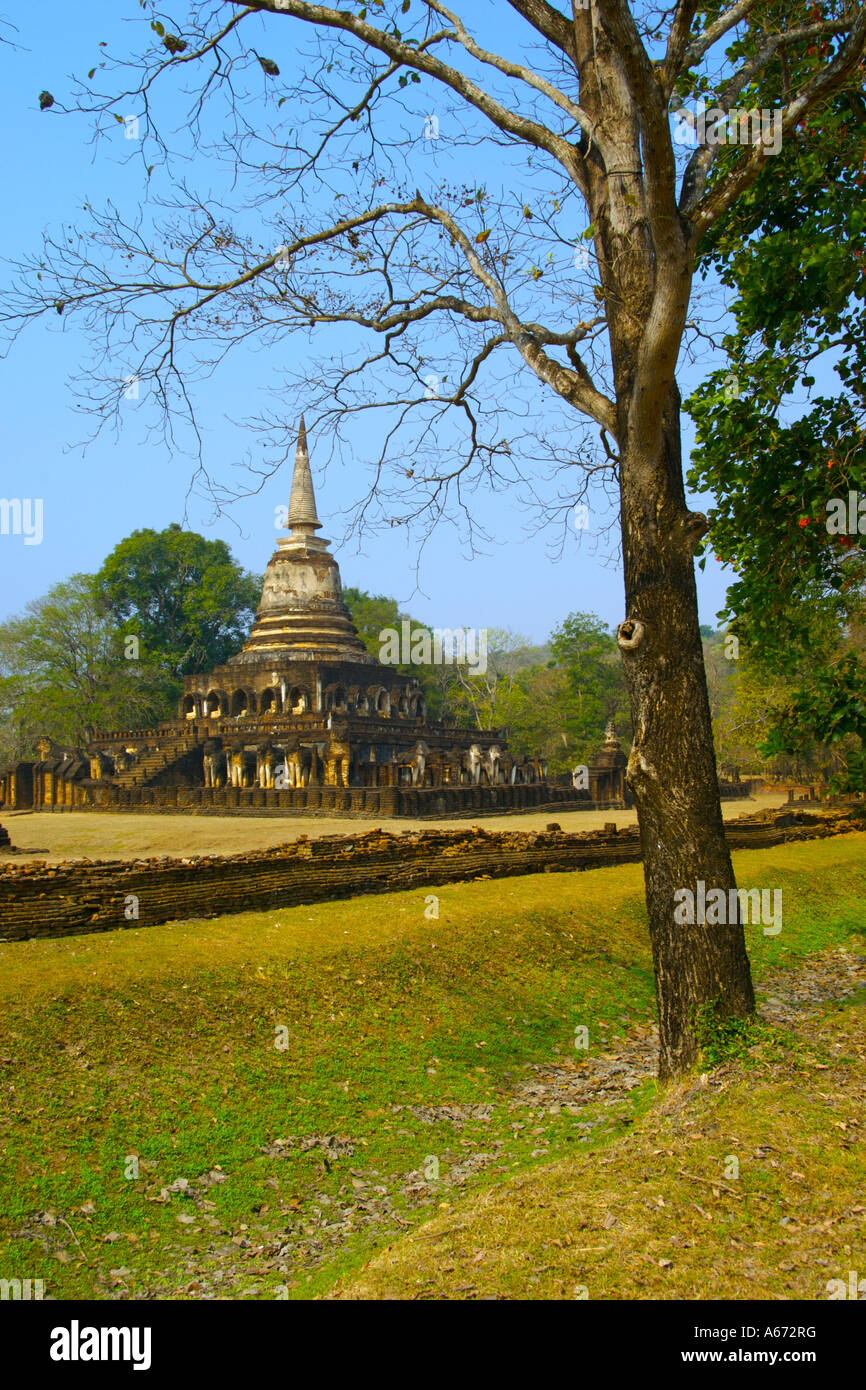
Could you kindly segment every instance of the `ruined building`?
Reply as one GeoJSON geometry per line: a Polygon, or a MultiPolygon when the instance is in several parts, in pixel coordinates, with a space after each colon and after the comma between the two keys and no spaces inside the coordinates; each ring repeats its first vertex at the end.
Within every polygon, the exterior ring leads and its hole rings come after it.
{"type": "Polygon", "coordinates": [[[261,602],[250,634],[238,654],[211,672],[186,677],[178,717],[153,729],[94,730],[85,750],[62,750],[43,740],[36,763],[21,763],[0,773],[0,806],[286,811],[364,814],[457,814],[589,801],[590,793],[546,784],[547,768],[539,758],[511,757],[503,730],[472,730],[430,721],[419,683],[369,655],[344,604],[338,565],[320,531],[304,425],[301,420],[288,515],[288,534],[280,539],[265,573],[261,602]]]}

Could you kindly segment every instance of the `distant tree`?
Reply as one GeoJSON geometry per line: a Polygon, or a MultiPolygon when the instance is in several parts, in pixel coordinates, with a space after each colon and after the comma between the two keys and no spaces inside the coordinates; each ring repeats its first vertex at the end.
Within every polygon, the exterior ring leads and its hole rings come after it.
{"type": "Polygon", "coordinates": [[[355,625],[369,653],[379,659],[382,646],[381,633],[387,629],[394,629],[400,633],[402,621],[409,618],[409,614],[402,610],[395,599],[382,595],[373,595],[366,591],[351,586],[343,588],[343,597],[355,625]]]}
{"type": "Polygon", "coordinates": [[[153,663],[129,658],[123,634],[105,607],[95,576],[80,574],[52,587],[44,597],[29,604],[23,614],[0,625],[0,762],[34,755],[38,737],[49,737],[71,751],[84,745],[86,726],[102,727],[145,723],[166,713],[165,672],[153,663]]]}
{"type": "MultiPolygon", "coordinates": [[[[462,726],[484,729],[499,727],[504,723],[503,699],[513,686],[517,674],[526,663],[526,654],[529,649],[526,639],[505,629],[488,629],[485,636],[486,654],[483,671],[474,669],[470,663],[435,666],[430,673],[430,683],[440,691],[442,716],[462,726]]],[[[474,655],[478,657],[481,651],[480,636],[474,655]]]]}
{"type": "Polygon", "coordinates": [[[764,746],[765,753],[809,754],[818,740],[834,749],[844,747],[843,766],[837,770],[832,780],[835,790],[860,792],[866,790],[866,665],[850,650],[835,664],[818,669],[807,685],[802,686],[780,711],[764,746]]]}
{"type": "Polygon", "coordinates": [[[612,719],[624,735],[630,735],[631,723],[628,697],[615,637],[597,616],[583,612],[574,612],[552,633],[551,650],[554,662],[564,673],[569,693],[569,710],[565,728],[575,752],[576,761],[587,762],[601,741],[607,722],[612,719]]]}
{"type": "Polygon", "coordinates": [[[125,634],[137,636],[144,661],[163,667],[179,691],[183,675],[209,670],[237,652],[247,634],[260,599],[263,580],[238,566],[224,541],[207,539],[174,523],[162,531],[138,530],[119,543],[107,558],[95,578],[106,607],[125,634]]]}
{"type": "Polygon", "coordinates": [[[550,773],[569,771],[580,758],[569,733],[570,695],[566,674],[548,661],[517,670],[500,700],[499,708],[501,721],[508,729],[509,746],[512,752],[529,756],[537,753],[546,760],[550,773]]]}

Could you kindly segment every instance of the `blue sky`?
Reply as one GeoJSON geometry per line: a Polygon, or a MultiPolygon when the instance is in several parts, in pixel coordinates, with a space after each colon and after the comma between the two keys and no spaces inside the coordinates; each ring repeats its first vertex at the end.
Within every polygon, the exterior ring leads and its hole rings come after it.
{"type": "MultiPolygon", "coordinates": [[[[7,617],[75,571],[93,571],[117,542],[138,527],[160,528],[183,518],[194,464],[148,432],[154,420],[145,400],[127,402],[120,434],[106,433],[82,451],[78,445],[90,432],[68,381],[86,356],[87,344],[75,325],[59,319],[33,325],[0,363],[3,427],[0,496],[44,498],[43,544],[26,546],[22,537],[0,536],[0,618],[7,617]]],[[[141,15],[135,0],[69,6],[68,0],[41,0],[38,6],[14,6],[17,49],[0,46],[4,126],[15,134],[0,145],[0,175],[5,190],[0,209],[0,241],[8,257],[38,250],[43,230],[75,222],[85,202],[135,207],[144,186],[141,167],[128,161],[122,126],[112,139],[94,148],[86,117],[39,112],[38,93],[47,87],[61,103],[71,88],[71,75],[81,76],[99,60],[101,39],[123,52],[131,43],[122,19],[141,15]]],[[[366,537],[360,554],[353,545],[337,551],[345,583],[396,596],[420,619],[441,626],[507,627],[539,642],[574,609],[596,612],[612,626],[623,618],[622,572],[597,553],[590,536],[570,532],[561,559],[554,559],[558,530],[530,534],[527,512],[516,492],[504,491],[472,499],[495,541],[470,559],[463,536],[446,526],[426,546],[416,592],[417,539],[398,531],[366,537]]],[[[229,482],[248,448],[257,448],[239,422],[266,406],[262,391],[271,361],[252,348],[233,355],[231,369],[196,389],[196,405],[209,472],[229,482]]],[[[209,503],[194,496],[188,503],[188,523],[207,536],[226,539],[240,564],[261,572],[275,546],[274,508],[288,499],[290,473],[284,469],[258,496],[239,501],[214,521],[209,503]]],[[[371,457],[379,441],[358,430],[351,462],[316,473],[328,451],[309,440],[325,536],[340,534],[339,514],[364,491],[366,476],[357,461],[371,457]]],[[[725,571],[710,559],[705,575],[698,574],[702,621],[712,623],[724,597],[725,571]]],[[[263,50],[287,64],[287,20],[270,21],[263,50]]],[[[187,172],[207,186],[211,175],[205,156],[196,157],[187,172]]],[[[291,342],[285,366],[298,371],[303,365],[303,344],[291,342]]],[[[685,367],[680,377],[684,394],[710,366],[705,360],[699,372],[685,367]]],[[[535,397],[540,419],[546,407],[539,387],[535,397]]],[[[684,419],[686,449],[690,441],[690,423],[684,419]]]]}

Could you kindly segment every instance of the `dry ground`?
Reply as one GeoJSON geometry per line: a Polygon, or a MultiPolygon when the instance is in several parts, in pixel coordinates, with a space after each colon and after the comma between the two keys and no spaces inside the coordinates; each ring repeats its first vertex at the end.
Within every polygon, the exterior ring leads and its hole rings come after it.
{"type": "MultiPolygon", "coordinates": [[[[0,813],[15,847],[38,852],[38,858],[53,863],[77,859],[129,859],[196,854],[229,854],[278,846],[303,835],[312,838],[329,835],[359,833],[381,825],[397,834],[424,829],[457,829],[475,824],[491,831],[540,830],[554,820],[567,832],[577,833],[599,829],[611,821],[621,827],[636,824],[635,810],[577,811],[559,810],[461,820],[386,820],[319,817],[255,817],[125,814],[80,812],[62,813],[0,813]]],[[[784,804],[787,793],[777,791],[723,804],[726,820],[784,804]]],[[[0,853],[0,860],[21,857],[0,853]]]]}

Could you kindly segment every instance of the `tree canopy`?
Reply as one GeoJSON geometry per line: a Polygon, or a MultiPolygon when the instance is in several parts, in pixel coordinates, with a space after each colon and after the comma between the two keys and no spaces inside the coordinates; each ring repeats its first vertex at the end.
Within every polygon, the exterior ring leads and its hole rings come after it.
{"type": "MultiPolygon", "coordinates": [[[[714,494],[708,542],[718,558],[731,564],[737,573],[720,616],[743,641],[751,668],[787,690],[763,732],[764,753],[801,755],[827,742],[853,754],[852,771],[862,766],[862,642],[857,635],[862,625],[866,571],[866,272],[864,187],[866,152],[866,102],[859,91],[842,91],[801,123],[792,140],[706,238],[702,262],[735,292],[732,329],[720,343],[728,360],[708,377],[687,403],[699,433],[689,482],[714,494]]],[[[781,69],[767,78],[767,100],[781,100],[790,74],[781,69]]],[[[827,55],[822,43],[806,60],[816,64],[827,55]]]]}
{"type": "Polygon", "coordinates": [[[261,581],[238,567],[226,545],[172,525],[163,531],[137,530],[115,547],[96,575],[80,574],[53,586],[44,597],[28,605],[24,613],[0,625],[0,720],[4,729],[0,757],[4,761],[34,753],[36,738],[46,736],[71,749],[84,746],[86,728],[128,727],[174,717],[184,674],[216,665],[238,650],[248,631],[261,590],[261,581]]]}
{"type": "Polygon", "coordinates": [[[122,631],[107,612],[94,576],[81,574],[53,586],[43,598],[29,604],[23,614],[0,625],[0,762],[34,755],[37,738],[47,736],[70,752],[83,746],[88,724],[98,728],[145,723],[166,714],[165,673],[155,664],[126,658],[122,631]]]}
{"type": "Polygon", "coordinates": [[[138,637],[142,654],[150,662],[163,667],[176,682],[184,675],[221,665],[239,649],[249,629],[261,594],[262,578],[243,571],[233,559],[225,541],[209,540],[174,523],[162,531],[139,529],[119,543],[106,558],[95,579],[108,611],[124,632],[138,637]]]}

